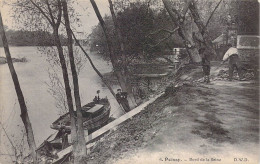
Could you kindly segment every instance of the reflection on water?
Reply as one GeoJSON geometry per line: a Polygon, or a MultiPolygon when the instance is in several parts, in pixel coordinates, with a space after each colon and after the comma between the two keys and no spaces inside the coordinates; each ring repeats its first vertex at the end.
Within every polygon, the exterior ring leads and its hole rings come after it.
{"type": "MultiPolygon", "coordinates": [[[[30,118],[32,124],[37,146],[49,135],[54,131],[50,128],[50,124],[57,118],[59,112],[55,105],[55,100],[48,92],[48,87],[45,83],[49,81],[47,68],[51,66],[45,60],[46,58],[37,52],[37,47],[11,47],[10,49],[12,57],[20,58],[24,57],[28,59],[28,63],[14,63],[14,64],[20,83],[27,105],[30,118]]],[[[0,113],[8,133],[13,134],[20,131],[20,125],[22,125],[20,114],[20,110],[13,84],[7,64],[0,65],[0,113]]],[[[101,90],[100,96],[103,97],[107,96],[111,104],[111,113],[114,117],[118,117],[121,113],[120,109],[107,88],[102,83],[99,77],[93,70],[90,64],[87,62],[81,71],[79,77],[79,83],[82,106],[92,100],[96,93],[96,90],[101,90]]],[[[111,66],[99,56],[90,54],[90,55],[98,69],[103,73],[110,72],[111,70],[111,66]]],[[[0,56],[5,56],[3,48],[0,48],[0,56]]],[[[116,86],[112,87],[116,90],[116,86]]]]}

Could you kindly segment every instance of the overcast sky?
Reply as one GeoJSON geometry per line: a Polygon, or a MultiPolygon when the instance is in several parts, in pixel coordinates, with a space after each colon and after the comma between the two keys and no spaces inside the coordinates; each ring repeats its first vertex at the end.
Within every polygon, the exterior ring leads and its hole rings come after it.
{"type": "MultiPolygon", "coordinates": [[[[86,33],[84,34],[88,34],[91,32],[91,28],[96,25],[98,24],[98,20],[93,9],[89,0],[77,0],[78,4],[76,5],[75,6],[76,11],[82,15],[79,17],[82,23],[82,26],[80,27],[76,27],[77,31],[82,32],[86,33]]],[[[2,15],[4,24],[8,26],[10,28],[14,28],[13,23],[14,22],[12,16],[11,18],[12,13],[11,8],[10,6],[4,5],[3,0],[0,0],[0,8],[2,15]]],[[[108,0],[95,0],[100,11],[103,17],[106,14],[110,14],[108,0]]]]}

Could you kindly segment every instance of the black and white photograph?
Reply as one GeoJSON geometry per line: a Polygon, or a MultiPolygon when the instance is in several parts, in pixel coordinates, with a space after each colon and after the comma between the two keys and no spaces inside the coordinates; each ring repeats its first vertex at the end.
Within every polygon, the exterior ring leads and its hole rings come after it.
{"type": "Polygon", "coordinates": [[[259,125],[259,56],[260,52],[259,17],[260,0],[0,0],[0,164],[256,164],[260,164],[259,125]]]}

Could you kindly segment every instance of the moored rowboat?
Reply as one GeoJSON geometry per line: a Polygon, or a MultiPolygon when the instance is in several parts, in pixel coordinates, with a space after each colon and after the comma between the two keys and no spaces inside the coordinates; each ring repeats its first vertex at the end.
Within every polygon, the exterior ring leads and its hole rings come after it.
{"type": "MultiPolygon", "coordinates": [[[[106,124],[109,119],[110,109],[111,109],[110,104],[107,98],[103,98],[105,99],[100,99],[100,100],[95,102],[91,102],[87,104],[82,107],[83,125],[85,130],[92,130],[100,127],[106,124]]],[[[57,120],[52,123],[50,127],[53,129],[57,130],[61,130],[64,129],[68,132],[70,132],[70,126],[71,122],[70,121],[70,117],[69,113],[66,113],[58,118],[57,120]]],[[[76,111],[75,114],[76,116],[76,111]]]]}

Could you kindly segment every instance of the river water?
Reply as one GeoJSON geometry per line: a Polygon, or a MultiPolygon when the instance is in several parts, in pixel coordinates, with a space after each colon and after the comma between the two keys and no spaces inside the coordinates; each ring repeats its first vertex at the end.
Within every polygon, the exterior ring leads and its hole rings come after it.
{"type": "MultiPolygon", "coordinates": [[[[39,53],[37,47],[10,47],[11,57],[18,58],[24,57],[29,61],[24,63],[14,63],[14,67],[15,67],[26,102],[30,119],[33,127],[37,147],[45,139],[55,131],[50,128],[50,124],[57,119],[59,115],[59,111],[55,105],[55,100],[48,92],[48,87],[46,83],[49,79],[47,70],[50,66],[46,59],[46,57],[39,53]]],[[[10,135],[19,136],[18,133],[21,131],[22,123],[20,116],[20,109],[14,87],[7,64],[0,65],[0,114],[2,122],[10,135]]],[[[107,96],[110,101],[111,107],[111,114],[114,117],[118,117],[122,114],[115,100],[107,88],[103,84],[99,77],[93,70],[87,60],[79,75],[79,83],[81,100],[83,105],[93,100],[93,99],[96,94],[96,90],[101,90],[100,96],[103,97],[107,96]]],[[[99,55],[94,55],[90,53],[90,56],[101,73],[106,73],[112,71],[111,64],[106,61],[99,55]]],[[[0,48],[0,56],[5,56],[3,48],[0,48]]],[[[1,141],[4,142],[3,131],[1,141]]],[[[115,91],[117,86],[112,86],[115,91]]],[[[20,139],[16,139],[18,143],[20,139]]]]}

